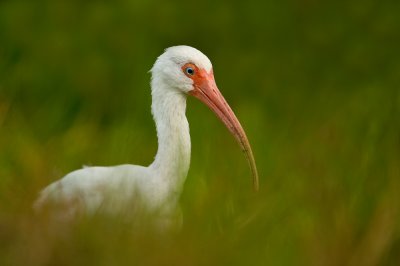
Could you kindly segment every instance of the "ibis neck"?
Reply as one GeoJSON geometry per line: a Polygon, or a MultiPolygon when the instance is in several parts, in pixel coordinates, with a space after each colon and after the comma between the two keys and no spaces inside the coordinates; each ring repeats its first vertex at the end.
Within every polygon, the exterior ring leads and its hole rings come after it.
{"type": "Polygon", "coordinates": [[[150,167],[157,172],[157,176],[163,179],[172,191],[176,192],[180,192],[188,172],[190,161],[190,153],[191,147],[188,122],[185,114],[186,108],[186,95],[183,94],[169,88],[163,88],[158,85],[155,89],[153,80],[152,97],[152,112],[156,125],[158,140],[158,150],[154,161],[150,167]]]}

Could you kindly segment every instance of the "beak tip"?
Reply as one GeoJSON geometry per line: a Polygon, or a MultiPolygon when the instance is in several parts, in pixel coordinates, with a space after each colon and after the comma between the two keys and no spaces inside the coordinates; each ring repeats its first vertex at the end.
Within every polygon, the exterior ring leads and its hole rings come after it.
{"type": "Polygon", "coordinates": [[[260,191],[259,190],[259,180],[258,175],[257,173],[254,177],[253,186],[253,190],[256,192],[260,191]]]}

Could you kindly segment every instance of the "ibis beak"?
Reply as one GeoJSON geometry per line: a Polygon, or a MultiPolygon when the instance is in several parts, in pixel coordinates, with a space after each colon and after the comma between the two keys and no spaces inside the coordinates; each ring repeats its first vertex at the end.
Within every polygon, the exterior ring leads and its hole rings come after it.
{"type": "Polygon", "coordinates": [[[194,89],[188,93],[197,98],[208,106],[226,126],[238,142],[246,156],[252,172],[253,178],[253,186],[255,191],[258,191],[259,185],[258,174],[255,161],[250,144],[244,131],[240,123],[232,110],[218,89],[214,77],[213,72],[207,73],[204,71],[201,75],[201,79],[195,80],[194,83],[194,89]]]}

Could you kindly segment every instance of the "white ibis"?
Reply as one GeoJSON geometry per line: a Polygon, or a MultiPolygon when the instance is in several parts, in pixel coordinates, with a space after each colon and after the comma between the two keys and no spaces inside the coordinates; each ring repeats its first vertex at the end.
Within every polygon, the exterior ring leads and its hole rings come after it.
{"type": "Polygon", "coordinates": [[[169,225],[176,212],[178,200],[189,169],[191,146],[188,121],[185,114],[187,95],[192,95],[207,105],[222,121],[239,143],[247,158],[252,172],[254,189],[258,191],[258,175],[255,162],[249,142],[243,129],[233,112],[216,86],[211,62],[203,53],[196,49],[188,46],[175,46],[167,49],[156,61],[151,71],[152,75],[151,83],[152,95],[152,112],[156,125],[158,140],[158,151],[152,164],[147,167],[129,164],[110,167],[87,167],[71,172],[61,179],[47,186],[41,193],[34,205],[35,210],[41,210],[46,206],[51,205],[62,217],[70,219],[80,214],[90,214],[101,213],[126,216],[126,212],[134,212],[135,208],[145,209],[151,213],[160,213],[161,226],[169,225]]]}

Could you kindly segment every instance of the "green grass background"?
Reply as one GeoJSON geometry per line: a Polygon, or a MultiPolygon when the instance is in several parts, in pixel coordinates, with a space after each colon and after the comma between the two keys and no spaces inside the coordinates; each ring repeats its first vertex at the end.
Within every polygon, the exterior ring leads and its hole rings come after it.
{"type": "Polygon", "coordinates": [[[17,1],[0,1],[0,265],[400,265],[400,32],[399,3],[387,1],[330,1],[300,0],[266,1],[155,1],[17,1]],[[32,215],[31,205],[41,187],[84,165],[112,165],[126,163],[149,165],[157,149],[156,134],[150,111],[149,69],[164,48],[180,44],[192,45],[207,54],[213,63],[217,84],[242,123],[253,147],[260,175],[260,193],[252,192],[250,170],[233,138],[211,111],[194,99],[188,99],[187,115],[190,123],[192,142],[192,163],[181,201],[184,218],[183,231],[165,240],[146,232],[135,232],[117,219],[100,218],[88,220],[68,229],[42,230],[49,225],[32,215]]]}

